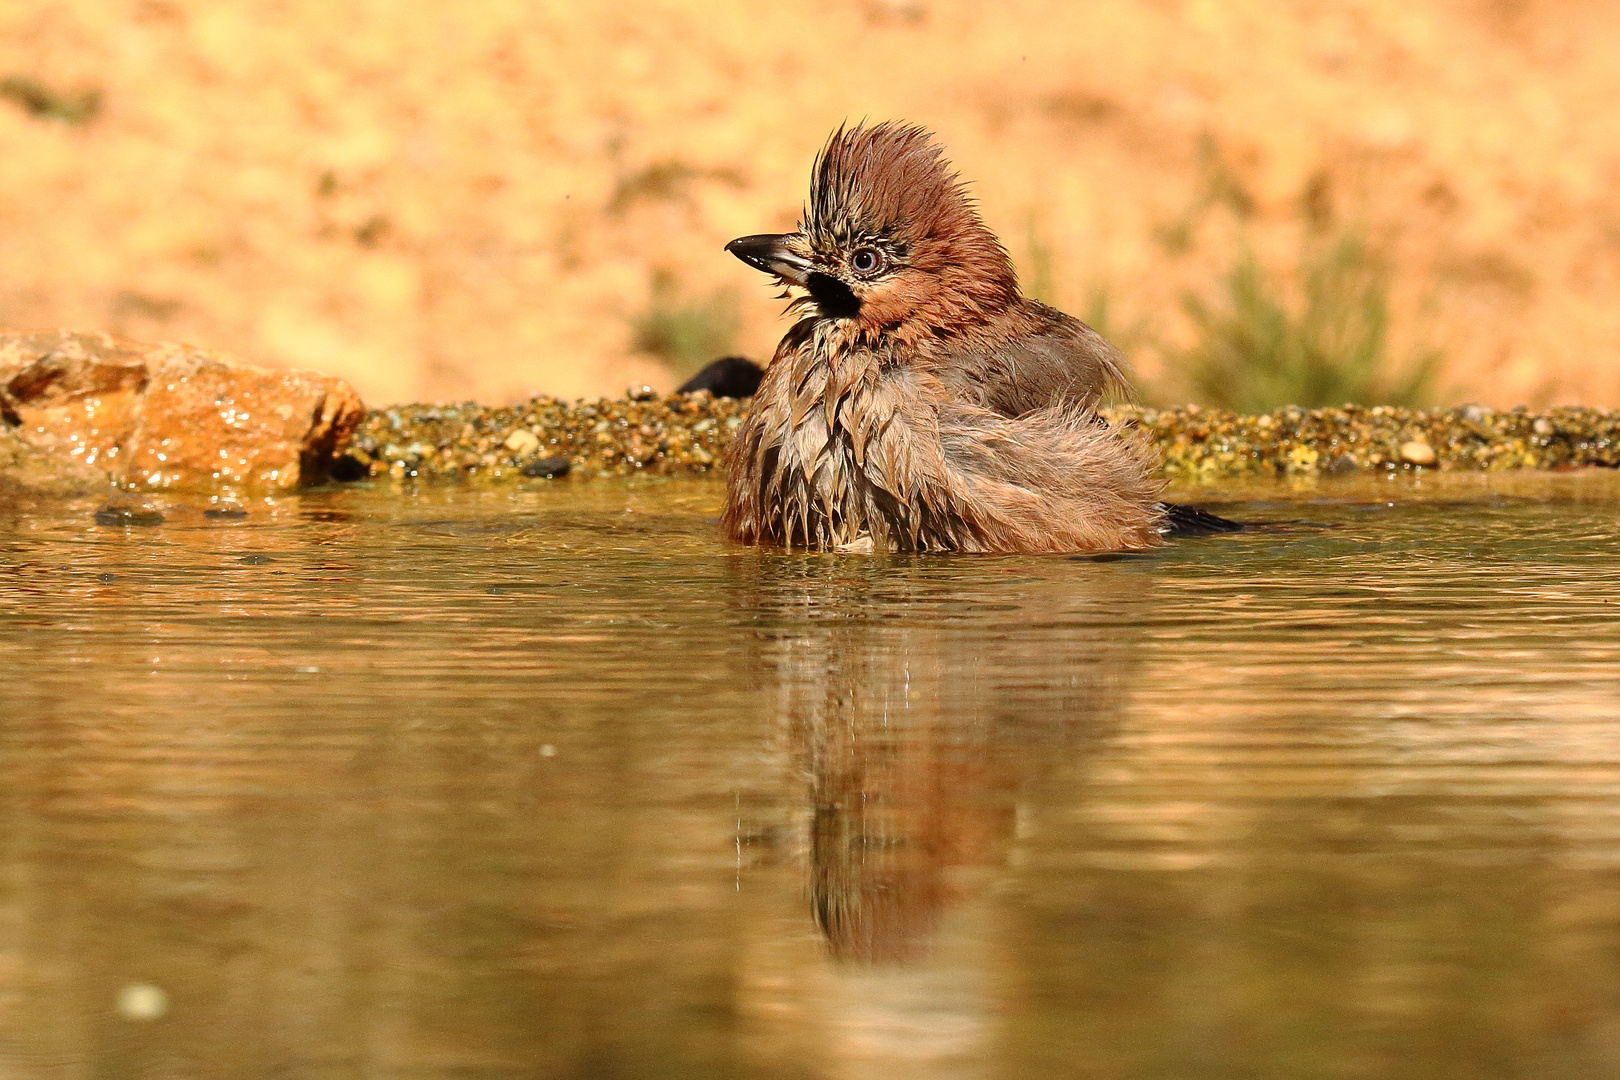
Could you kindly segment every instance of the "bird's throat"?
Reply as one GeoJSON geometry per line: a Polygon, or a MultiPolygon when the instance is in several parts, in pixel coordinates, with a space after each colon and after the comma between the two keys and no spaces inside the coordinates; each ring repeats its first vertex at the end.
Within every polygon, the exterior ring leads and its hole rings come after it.
{"type": "Polygon", "coordinates": [[[823,316],[831,318],[854,318],[860,313],[861,302],[846,284],[831,276],[813,271],[807,276],[806,287],[823,316]]]}

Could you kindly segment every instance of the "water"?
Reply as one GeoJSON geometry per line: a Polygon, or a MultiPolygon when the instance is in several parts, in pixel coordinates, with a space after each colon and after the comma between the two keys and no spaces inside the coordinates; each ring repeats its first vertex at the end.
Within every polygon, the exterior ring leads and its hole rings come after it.
{"type": "Polygon", "coordinates": [[[309,492],[221,521],[180,507],[155,529],[95,526],[92,503],[0,507],[0,1070],[3,1077],[1381,1078],[1620,1077],[1620,475],[1578,474],[1385,480],[1226,490],[1226,513],[1280,524],[1247,534],[1183,541],[1144,559],[772,555],[718,544],[714,483],[537,484],[525,491],[309,492]]]}

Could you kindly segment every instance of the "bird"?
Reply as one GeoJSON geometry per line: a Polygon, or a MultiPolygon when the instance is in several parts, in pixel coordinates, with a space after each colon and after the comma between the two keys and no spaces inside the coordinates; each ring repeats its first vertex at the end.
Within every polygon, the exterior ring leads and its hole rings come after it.
{"type": "Polygon", "coordinates": [[[813,162],[809,200],[793,233],[740,236],[725,250],[780,282],[795,321],[779,344],[727,455],[723,532],[735,542],[817,550],[906,552],[1095,553],[1145,550],[1159,545],[1170,528],[1221,532],[1226,519],[1161,502],[1154,455],[1142,437],[1099,416],[1098,407],[1109,388],[1129,386],[1122,353],[1079,319],[1021,294],[1012,261],[929,130],[915,124],[889,121],[839,127],[813,162]]]}

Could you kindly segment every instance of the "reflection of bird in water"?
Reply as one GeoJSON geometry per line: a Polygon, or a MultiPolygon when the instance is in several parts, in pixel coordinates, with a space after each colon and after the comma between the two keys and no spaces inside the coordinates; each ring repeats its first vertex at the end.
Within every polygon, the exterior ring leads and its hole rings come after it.
{"type": "Polygon", "coordinates": [[[1111,727],[1134,645],[1119,630],[1148,599],[1138,576],[1093,571],[1089,564],[1043,560],[1011,586],[1005,572],[958,561],[776,559],[736,564],[744,579],[730,592],[764,620],[758,663],[773,691],[782,734],[808,782],[807,879],[811,910],[833,957],[882,963],[923,956],[945,914],[974,889],[982,871],[1001,865],[1012,838],[1017,801],[1026,785],[1078,758],[1111,727]],[[1031,655],[1022,628],[1040,626],[1046,649],[1031,655]]]}
{"type": "Polygon", "coordinates": [[[1006,761],[981,740],[985,733],[952,730],[949,722],[907,732],[863,725],[823,730],[811,749],[817,765],[813,778],[814,814],[811,823],[809,888],[813,913],[833,955],[846,959],[893,962],[924,954],[942,915],[961,890],[953,871],[998,862],[998,849],[1011,831],[1014,810],[1006,761]]]}
{"type": "Polygon", "coordinates": [[[1139,439],[1102,421],[1094,409],[1108,385],[1124,383],[1118,351],[1084,323],[1020,295],[1010,259],[922,128],[883,124],[835,132],[813,168],[810,204],[798,232],[735,239],[727,250],[804,294],[793,306],[804,315],[780,343],[727,460],[726,530],[735,540],[809,547],[917,551],[1088,552],[1147,548],[1158,543],[1166,521],[1150,453],[1139,439]]]}

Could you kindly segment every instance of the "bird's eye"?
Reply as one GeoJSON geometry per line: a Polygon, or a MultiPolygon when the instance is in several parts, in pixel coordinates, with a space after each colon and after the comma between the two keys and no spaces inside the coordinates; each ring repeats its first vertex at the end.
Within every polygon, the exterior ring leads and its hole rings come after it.
{"type": "Polygon", "coordinates": [[[871,276],[877,273],[882,267],[884,262],[882,254],[876,248],[864,247],[858,249],[852,253],[849,262],[850,267],[860,276],[871,276]]]}

